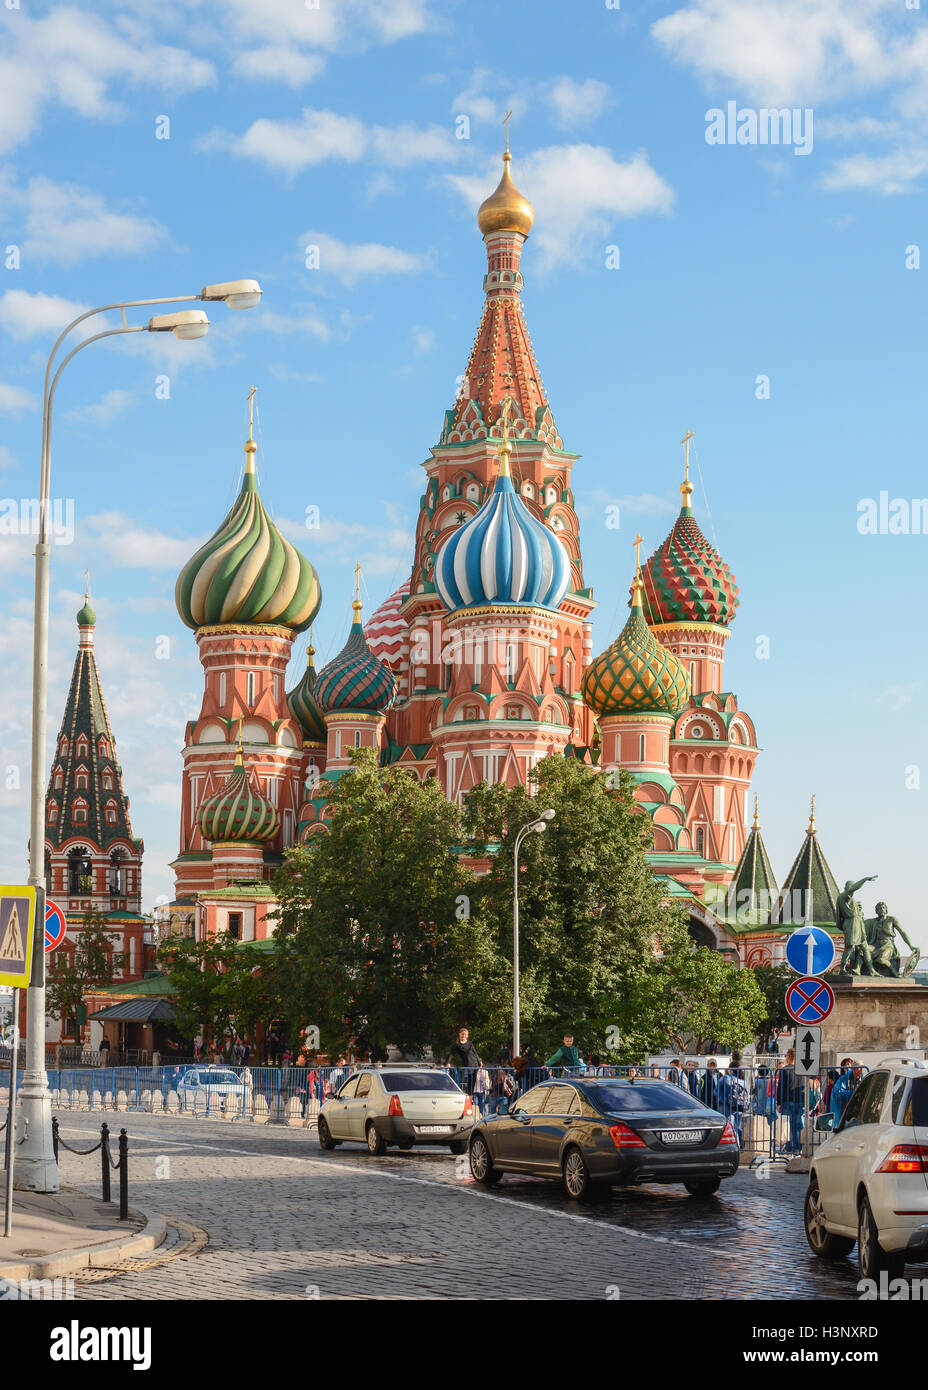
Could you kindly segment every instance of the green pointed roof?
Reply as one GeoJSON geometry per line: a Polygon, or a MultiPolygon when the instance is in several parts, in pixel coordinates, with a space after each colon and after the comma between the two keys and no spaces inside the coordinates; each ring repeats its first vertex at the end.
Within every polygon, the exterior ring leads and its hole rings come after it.
{"type": "MultiPolygon", "coordinates": [[[[45,804],[45,833],[47,843],[53,850],[75,835],[102,849],[115,840],[133,839],[129,809],[94,654],[92,632],[81,631],[66,703],[52,759],[45,804]],[[86,819],[74,821],[74,804],[77,799],[86,806],[86,819]]],[[[77,615],[81,629],[91,628],[97,619],[87,604],[77,615]]]]}
{"type": "Polygon", "coordinates": [[[749,928],[767,924],[777,905],[779,891],[759,825],[755,798],[754,822],[728,891],[725,914],[727,920],[749,928]]]}
{"type": "Polygon", "coordinates": [[[813,808],[805,839],[784,883],[774,919],[784,926],[810,923],[834,931],[836,918],[835,907],[840,888],[818,842],[815,822],[813,797],[813,808]]]}

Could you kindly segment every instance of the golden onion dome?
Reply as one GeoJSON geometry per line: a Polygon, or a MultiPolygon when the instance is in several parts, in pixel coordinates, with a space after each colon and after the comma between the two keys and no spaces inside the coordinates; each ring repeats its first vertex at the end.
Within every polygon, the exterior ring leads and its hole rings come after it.
{"type": "Polygon", "coordinates": [[[534,208],[513,183],[510,172],[511,155],[508,146],[503,155],[504,166],[501,179],[496,189],[480,206],[477,216],[478,226],[484,237],[493,232],[506,231],[517,232],[527,238],[534,221],[534,208]]]}

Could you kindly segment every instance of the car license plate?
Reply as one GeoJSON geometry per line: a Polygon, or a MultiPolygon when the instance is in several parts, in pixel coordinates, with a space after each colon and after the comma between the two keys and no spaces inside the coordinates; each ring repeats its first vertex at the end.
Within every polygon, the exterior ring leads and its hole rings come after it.
{"type": "Polygon", "coordinates": [[[447,1134],[452,1132],[452,1126],[448,1125],[423,1125],[417,1127],[417,1133],[422,1134],[447,1134]]]}
{"type": "Polygon", "coordinates": [[[697,1144],[703,1140],[706,1131],[695,1129],[661,1131],[661,1140],[667,1144],[697,1144]]]}

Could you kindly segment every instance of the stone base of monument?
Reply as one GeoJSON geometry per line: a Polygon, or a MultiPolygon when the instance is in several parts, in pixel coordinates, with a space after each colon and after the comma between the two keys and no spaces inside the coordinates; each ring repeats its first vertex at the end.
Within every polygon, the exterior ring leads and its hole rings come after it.
{"type": "Polygon", "coordinates": [[[861,1051],[868,1052],[910,1050],[928,1047],[928,987],[915,984],[909,979],[836,975],[828,975],[827,980],[835,992],[835,1007],[822,1026],[822,1065],[834,1065],[843,1057],[861,1051]]]}

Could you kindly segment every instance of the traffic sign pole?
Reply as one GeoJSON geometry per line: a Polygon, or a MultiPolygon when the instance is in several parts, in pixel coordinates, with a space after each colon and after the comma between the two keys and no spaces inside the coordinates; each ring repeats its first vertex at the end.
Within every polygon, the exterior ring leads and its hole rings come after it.
{"type": "Polygon", "coordinates": [[[12,1206],[15,1154],[16,1146],[13,1140],[14,1112],[17,1080],[17,1069],[19,1034],[19,1006],[20,992],[18,988],[13,988],[13,1018],[9,1100],[6,1133],[5,1158],[6,1178],[4,1236],[9,1237],[12,1232],[12,1206]]]}

